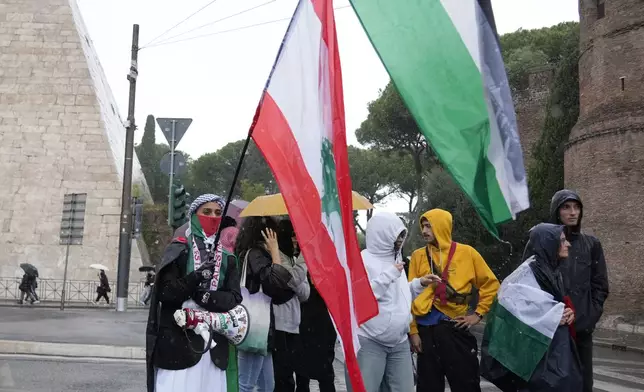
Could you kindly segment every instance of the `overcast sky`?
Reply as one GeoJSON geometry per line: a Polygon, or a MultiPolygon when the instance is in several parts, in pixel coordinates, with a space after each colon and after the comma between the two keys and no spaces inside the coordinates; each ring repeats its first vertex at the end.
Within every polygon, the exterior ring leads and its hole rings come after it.
{"type": "MultiPolygon", "coordinates": [[[[129,67],[132,27],[135,22],[140,25],[139,77],[137,87],[136,120],[140,128],[135,140],[140,140],[146,116],[151,113],[157,117],[192,117],[194,121],[178,147],[194,157],[217,150],[225,144],[245,137],[272,64],[297,0],[157,0],[77,0],[94,44],[123,118],[127,113],[128,85],[126,77],[129,67]],[[206,8],[155,42],[165,44],[156,46],[147,44],[159,35],[209,3],[206,8]]],[[[367,115],[366,104],[378,97],[378,91],[385,86],[389,78],[369,42],[347,0],[335,0],[336,19],[344,83],[347,128],[349,143],[357,144],[354,132],[367,115]]],[[[578,20],[577,0],[492,0],[498,29],[501,34],[517,30],[545,27],[564,21],[578,20]]],[[[157,129],[157,142],[165,141],[161,132],[157,129]]]]}

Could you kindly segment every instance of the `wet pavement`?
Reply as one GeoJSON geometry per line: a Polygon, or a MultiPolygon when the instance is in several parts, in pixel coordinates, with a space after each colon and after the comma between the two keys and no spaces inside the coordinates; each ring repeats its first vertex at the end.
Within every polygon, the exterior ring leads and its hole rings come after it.
{"type": "MultiPolygon", "coordinates": [[[[109,309],[68,309],[64,311],[48,308],[20,308],[0,307],[0,340],[13,340],[119,346],[143,346],[147,311],[142,309],[119,313],[109,309]]],[[[0,355],[0,392],[81,391],[95,392],[106,391],[130,392],[144,390],[145,374],[143,361],[122,360],[110,361],[66,358],[54,358],[7,355],[0,355]]],[[[644,391],[644,354],[610,349],[609,347],[595,347],[595,391],[616,392],[644,391]]],[[[338,392],[346,391],[343,360],[341,349],[336,347],[336,388],[338,392]]],[[[600,333],[598,339],[609,343],[627,341],[638,345],[640,336],[628,336],[617,333],[612,334],[600,333]]],[[[481,384],[483,392],[498,391],[484,380],[481,384]]],[[[482,331],[480,327],[472,330],[479,339],[482,331]]],[[[311,391],[318,391],[316,382],[312,380],[311,391]]]]}

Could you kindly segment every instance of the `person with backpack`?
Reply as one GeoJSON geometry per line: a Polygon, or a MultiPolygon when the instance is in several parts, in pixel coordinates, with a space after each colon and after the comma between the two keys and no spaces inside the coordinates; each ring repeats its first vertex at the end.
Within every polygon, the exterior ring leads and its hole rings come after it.
{"type": "Polygon", "coordinates": [[[479,253],[472,246],[454,242],[452,238],[453,217],[449,212],[441,209],[433,209],[423,214],[420,220],[421,232],[427,243],[425,247],[416,250],[412,255],[408,277],[410,281],[431,274],[441,277],[439,282],[430,284],[412,302],[411,311],[414,318],[410,328],[410,339],[412,350],[418,354],[418,372],[417,391],[444,391],[446,377],[452,390],[462,392],[480,392],[480,381],[477,340],[468,329],[472,326],[478,324],[490,309],[499,287],[499,281],[479,253]],[[478,289],[479,297],[478,305],[473,313],[468,312],[473,286],[478,289]]]}

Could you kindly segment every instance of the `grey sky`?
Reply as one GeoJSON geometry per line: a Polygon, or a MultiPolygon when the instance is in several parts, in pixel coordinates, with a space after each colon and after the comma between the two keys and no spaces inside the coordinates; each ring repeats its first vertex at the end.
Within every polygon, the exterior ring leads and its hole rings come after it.
{"type": "MultiPolygon", "coordinates": [[[[180,40],[201,35],[211,35],[172,44],[143,48],[139,54],[139,76],[137,89],[136,118],[141,131],[137,132],[136,141],[140,140],[142,128],[148,113],[160,117],[192,117],[194,121],[179,147],[194,157],[214,151],[228,143],[245,137],[288,21],[265,23],[291,17],[297,0],[218,0],[156,42],[162,42],[176,35],[247,9],[269,3],[256,9],[175,38],[180,40]],[[258,24],[249,28],[239,28],[258,24]]],[[[140,45],[144,45],[212,0],[108,0],[77,0],[120,110],[124,119],[127,108],[128,84],[126,77],[129,67],[132,24],[139,23],[141,31],[140,45]]],[[[336,0],[336,18],[343,72],[346,118],[349,143],[358,144],[353,133],[367,115],[367,103],[376,98],[389,79],[360,25],[347,0],[336,0]]],[[[563,21],[578,20],[577,0],[492,0],[499,33],[549,26],[563,21]]],[[[157,142],[165,141],[162,133],[157,129],[157,142]]]]}

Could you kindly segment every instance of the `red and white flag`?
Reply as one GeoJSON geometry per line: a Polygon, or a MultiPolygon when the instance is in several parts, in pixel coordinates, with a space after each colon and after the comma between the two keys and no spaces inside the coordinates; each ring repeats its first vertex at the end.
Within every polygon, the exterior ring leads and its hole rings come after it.
{"type": "Polygon", "coordinates": [[[361,257],[354,226],[352,206],[352,190],[348,161],[341,71],[332,0],[300,0],[287,31],[258,108],[252,130],[252,137],[273,172],[283,196],[302,251],[314,283],[326,303],[342,342],[348,369],[354,392],[365,391],[356,356],[359,345],[357,335],[358,325],[370,319],[379,312],[361,257]]]}

